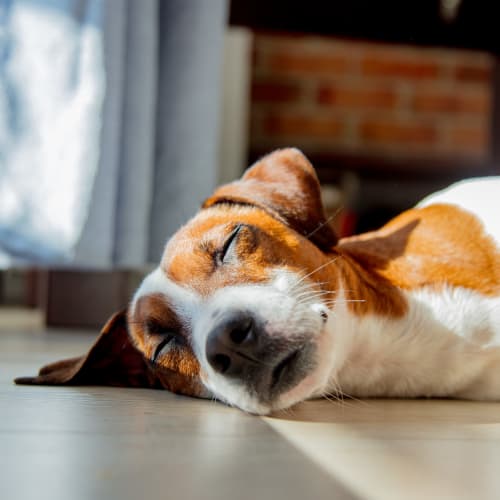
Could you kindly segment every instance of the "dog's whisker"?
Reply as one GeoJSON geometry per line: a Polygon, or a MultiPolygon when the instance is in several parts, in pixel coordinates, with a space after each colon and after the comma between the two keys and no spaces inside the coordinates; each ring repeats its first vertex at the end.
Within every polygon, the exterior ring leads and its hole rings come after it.
{"type": "Polygon", "coordinates": [[[314,286],[310,286],[308,287],[304,287],[300,290],[297,291],[296,294],[299,295],[302,293],[310,293],[308,292],[318,293],[329,294],[330,292],[330,290],[325,290],[320,288],[312,287],[314,286]]]}
{"type": "Polygon", "coordinates": [[[328,394],[336,398],[336,400],[340,402],[342,407],[352,406],[353,405],[349,405],[346,401],[346,397],[350,399],[352,399],[350,396],[343,392],[339,383],[338,382],[336,377],[331,377],[330,382],[332,385],[332,390],[335,392],[329,392],[328,394]]]}
{"type": "Polygon", "coordinates": [[[335,212],[328,217],[321,223],[312,231],[305,236],[308,239],[315,234],[324,227],[330,224],[330,222],[334,219],[340,214],[344,207],[340,206],[335,212]]]}
{"type": "Polygon", "coordinates": [[[327,266],[332,264],[338,260],[339,256],[335,256],[335,257],[323,264],[319,266],[315,269],[307,274],[301,277],[295,284],[296,286],[303,282],[303,281],[309,277],[327,266]]]}
{"type": "Polygon", "coordinates": [[[349,303],[364,303],[367,301],[363,299],[333,299],[330,301],[325,301],[325,304],[328,305],[342,304],[349,303]]]}
{"type": "Polygon", "coordinates": [[[296,294],[312,292],[317,293],[329,294],[333,292],[332,291],[323,289],[312,285],[307,285],[302,287],[302,289],[297,291],[296,294]]]}
{"type": "Polygon", "coordinates": [[[339,405],[341,409],[342,408],[346,406],[344,398],[342,392],[338,390],[335,388],[333,388],[333,391],[327,392],[323,395],[324,398],[328,400],[328,401],[339,405]]]}
{"type": "MultiPolygon", "coordinates": [[[[365,400],[357,398],[351,395],[346,393],[342,390],[340,385],[336,376],[331,376],[329,383],[332,385],[332,389],[336,392],[337,396],[341,398],[344,405],[349,406],[347,402],[346,403],[346,398],[358,404],[358,405],[369,406],[369,403],[365,400]]],[[[329,394],[331,395],[331,391],[329,394]]]]}
{"type": "MultiPolygon", "coordinates": [[[[330,294],[328,293],[314,292],[306,292],[304,293],[299,295],[294,298],[299,302],[306,302],[313,299],[324,299],[330,296],[330,294]]],[[[331,299],[326,299],[329,300],[334,300],[336,299],[332,297],[331,299]]]]}
{"type": "Polygon", "coordinates": [[[316,282],[313,284],[303,283],[300,285],[296,285],[296,289],[293,290],[293,296],[297,299],[307,295],[323,296],[330,295],[334,295],[338,292],[330,290],[324,290],[318,287],[324,284],[327,284],[327,282],[316,282]],[[300,286],[300,288],[297,287],[300,286]]]}
{"type": "Polygon", "coordinates": [[[339,403],[339,399],[332,394],[328,393],[325,393],[322,397],[328,401],[334,403],[334,404],[339,403]]]}

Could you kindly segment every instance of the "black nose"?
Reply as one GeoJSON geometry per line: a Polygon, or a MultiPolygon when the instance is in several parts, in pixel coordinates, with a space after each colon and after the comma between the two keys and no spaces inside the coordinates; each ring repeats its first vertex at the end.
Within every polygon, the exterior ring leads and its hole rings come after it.
{"type": "Polygon", "coordinates": [[[206,345],[206,352],[207,360],[215,371],[228,376],[239,376],[249,364],[258,364],[256,357],[257,353],[259,336],[259,330],[254,319],[248,313],[238,311],[226,315],[217,321],[216,325],[208,335],[206,345]]]}

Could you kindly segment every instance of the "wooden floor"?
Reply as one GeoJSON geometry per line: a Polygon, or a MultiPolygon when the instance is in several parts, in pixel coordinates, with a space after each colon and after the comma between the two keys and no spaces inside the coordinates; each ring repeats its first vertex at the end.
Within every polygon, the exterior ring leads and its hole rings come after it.
{"type": "Polygon", "coordinates": [[[283,414],[265,418],[254,417],[216,403],[175,396],[166,392],[141,389],[16,387],[10,382],[14,376],[33,374],[42,363],[83,353],[92,340],[92,336],[70,332],[45,332],[31,326],[32,332],[4,327],[0,335],[0,500],[157,499],[359,499],[500,499],[500,404],[441,401],[318,401],[305,403],[283,414]]]}

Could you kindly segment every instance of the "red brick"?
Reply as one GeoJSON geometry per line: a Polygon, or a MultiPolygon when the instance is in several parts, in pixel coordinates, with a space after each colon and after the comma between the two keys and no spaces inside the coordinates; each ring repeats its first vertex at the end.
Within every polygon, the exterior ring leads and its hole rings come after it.
{"type": "Polygon", "coordinates": [[[453,149],[461,152],[461,153],[485,157],[489,156],[491,139],[488,127],[486,126],[455,126],[450,131],[450,138],[453,149]]]}
{"type": "Polygon", "coordinates": [[[263,130],[265,134],[274,136],[297,137],[301,139],[330,138],[338,137],[343,134],[344,126],[343,122],[336,118],[332,117],[322,117],[293,114],[281,114],[275,113],[267,116],[264,120],[263,130]]]}
{"type": "Polygon", "coordinates": [[[378,120],[368,120],[360,124],[359,132],[362,139],[371,144],[382,144],[395,146],[416,144],[419,145],[429,145],[435,143],[437,139],[437,132],[435,127],[425,124],[401,122],[400,121],[378,120]]]}
{"type": "Polygon", "coordinates": [[[492,78],[492,65],[486,64],[482,65],[466,64],[461,64],[455,68],[454,73],[455,78],[459,81],[465,82],[478,83],[487,83],[491,82],[492,78]]]}
{"type": "Polygon", "coordinates": [[[298,85],[290,83],[264,82],[255,82],[252,84],[251,95],[252,102],[292,102],[298,100],[301,95],[301,90],[298,85]]]}
{"type": "Polygon", "coordinates": [[[397,101],[397,93],[391,89],[371,88],[368,86],[365,88],[352,88],[336,85],[322,86],[318,92],[318,102],[323,105],[330,105],[334,107],[353,108],[363,108],[392,109],[396,107],[397,101]]]}
{"type": "Polygon", "coordinates": [[[477,93],[473,95],[467,95],[462,92],[454,94],[439,92],[417,92],[413,99],[413,109],[419,112],[461,113],[470,113],[482,115],[487,115],[490,105],[489,95],[487,92],[477,93]]]}
{"type": "Polygon", "coordinates": [[[268,70],[282,74],[296,74],[300,75],[307,74],[328,74],[328,75],[348,72],[351,65],[350,59],[345,55],[317,53],[306,53],[302,52],[298,53],[291,52],[277,52],[268,56],[267,64],[268,70]]]}
{"type": "Polygon", "coordinates": [[[387,57],[367,56],[362,61],[362,71],[364,75],[369,76],[395,77],[413,79],[427,79],[436,78],[439,74],[440,69],[438,63],[431,61],[406,59],[402,59],[401,56],[397,57],[387,57]]]}

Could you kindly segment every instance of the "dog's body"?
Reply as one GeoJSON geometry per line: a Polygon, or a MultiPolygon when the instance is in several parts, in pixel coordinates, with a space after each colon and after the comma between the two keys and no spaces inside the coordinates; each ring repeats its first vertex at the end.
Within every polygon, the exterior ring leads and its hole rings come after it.
{"type": "Polygon", "coordinates": [[[338,246],[345,249],[367,268],[374,268],[376,259],[387,260],[378,274],[400,289],[408,306],[400,318],[389,309],[385,314],[351,314],[346,307],[337,308],[335,331],[348,331],[343,364],[337,375],[338,386],[348,394],[360,396],[386,396],[405,397],[428,396],[487,400],[500,399],[500,220],[493,207],[500,205],[500,177],[459,183],[422,201],[415,209],[405,212],[378,231],[341,241],[338,246]],[[398,233],[415,226],[405,243],[398,256],[398,233]],[[388,242],[376,243],[388,237],[388,242]]]}
{"type": "MultiPolygon", "coordinates": [[[[159,267],[145,279],[128,309],[128,335],[121,333],[119,343],[131,339],[133,348],[111,357],[124,373],[109,380],[111,369],[102,370],[103,347],[98,343],[87,358],[51,365],[35,378],[20,380],[26,383],[116,383],[124,385],[161,386],[184,394],[216,398],[254,413],[267,413],[312,397],[343,394],[360,397],[450,397],[500,401],[500,216],[500,178],[476,181],[433,196],[376,231],[338,241],[324,217],[316,175],[306,158],[298,150],[280,150],[266,157],[251,168],[240,181],[219,188],[204,204],[204,208],[169,241],[159,267]]],[[[109,324],[102,338],[113,338],[117,322],[123,332],[123,315],[109,324]]]]}

